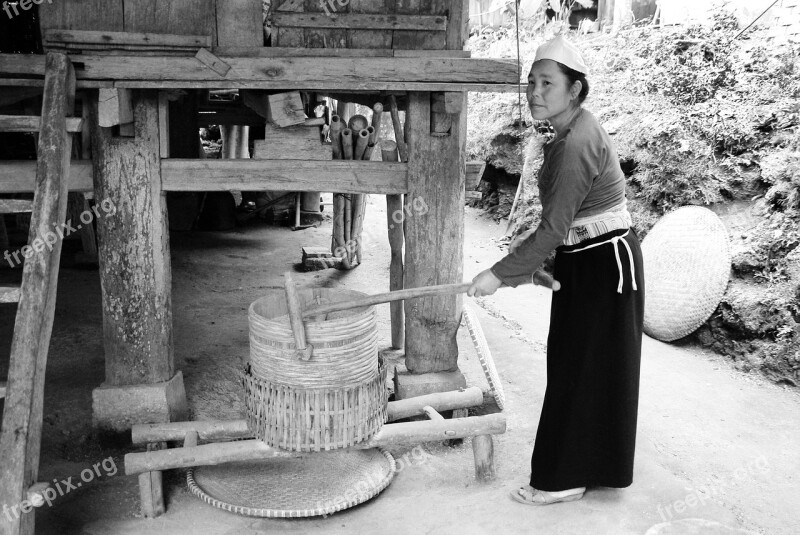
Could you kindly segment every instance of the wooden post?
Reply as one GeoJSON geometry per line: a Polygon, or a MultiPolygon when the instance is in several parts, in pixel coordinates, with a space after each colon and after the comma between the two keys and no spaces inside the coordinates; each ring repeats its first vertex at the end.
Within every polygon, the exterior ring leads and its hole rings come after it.
{"type": "Polygon", "coordinates": [[[172,341],[171,270],[166,202],[161,183],[158,93],[154,90],[134,91],[135,138],[114,138],[110,129],[98,127],[96,106],[92,106],[91,115],[95,201],[105,208],[97,219],[99,246],[98,252],[102,293],[106,383],[94,391],[94,418],[98,427],[120,432],[139,420],[153,418],[155,412],[163,422],[178,417],[185,411],[185,396],[181,374],[175,374],[172,341]],[[137,390],[137,399],[122,405],[118,391],[130,386],[157,384],[164,387],[137,390]]]}
{"type": "Polygon", "coordinates": [[[472,440],[476,477],[480,481],[484,482],[493,480],[496,476],[494,461],[493,440],[491,435],[486,434],[474,436],[472,440]]]}
{"type": "MultiPolygon", "coordinates": [[[[390,249],[390,291],[403,290],[403,242],[404,238],[403,227],[403,195],[386,195],[387,211],[387,224],[390,249]]],[[[392,348],[399,349],[403,347],[405,330],[404,319],[403,302],[391,302],[390,308],[391,328],[391,340],[392,348]]],[[[381,152],[383,161],[396,162],[398,157],[398,144],[390,140],[381,141],[381,152]]]]}
{"type": "MultiPolygon", "coordinates": [[[[449,136],[431,137],[431,98],[428,92],[409,92],[405,131],[409,161],[409,192],[405,197],[405,251],[404,288],[463,282],[464,198],[467,108],[465,92],[461,96],[461,113],[450,114],[452,122],[449,136]]],[[[458,352],[456,337],[461,317],[461,295],[441,296],[405,301],[405,344],[406,366],[413,374],[457,370],[458,352]]],[[[462,50],[467,37],[468,3],[464,0],[447,0],[449,10],[446,49],[462,50]]]]}
{"type": "MultiPolygon", "coordinates": [[[[146,518],[155,518],[164,514],[165,510],[163,487],[163,478],[162,471],[151,471],[139,474],[139,482],[141,509],[142,515],[146,518]]],[[[147,450],[149,452],[167,450],[165,442],[148,443],[147,450]]]]}
{"type": "Polygon", "coordinates": [[[3,467],[0,477],[0,502],[12,508],[11,513],[0,520],[0,533],[6,535],[33,534],[35,514],[21,509],[27,502],[29,488],[37,481],[42,427],[45,371],[55,309],[57,281],[62,240],[57,237],[51,247],[44,247],[42,241],[64,222],[67,210],[67,185],[72,139],[66,129],[66,116],[73,109],[75,90],[74,72],[66,54],[47,53],[46,71],[39,140],[35,192],[29,239],[33,252],[24,264],[21,290],[23,297],[18,305],[9,365],[7,389],[0,438],[0,457],[3,467]]]}
{"type": "MultiPolygon", "coordinates": [[[[452,135],[445,137],[431,137],[430,118],[430,93],[413,91],[409,96],[406,125],[409,159],[409,192],[405,197],[405,245],[404,288],[462,282],[463,276],[463,263],[465,155],[465,139],[466,113],[452,114],[452,135]]],[[[461,313],[461,297],[456,295],[405,301],[405,335],[406,366],[412,374],[457,370],[458,349],[456,339],[461,313]]]]}

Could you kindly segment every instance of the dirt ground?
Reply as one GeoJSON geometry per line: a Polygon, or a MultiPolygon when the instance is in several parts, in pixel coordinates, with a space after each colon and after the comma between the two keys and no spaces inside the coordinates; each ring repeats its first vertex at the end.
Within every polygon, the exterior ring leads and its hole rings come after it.
{"type": "MultiPolygon", "coordinates": [[[[103,381],[102,322],[98,273],[70,266],[69,259],[79,244],[67,241],[48,367],[40,481],[62,480],[106,459],[100,475],[37,512],[37,533],[134,534],[378,533],[387,534],[555,533],[643,534],[657,524],[676,522],[648,533],[739,533],[792,534],[800,532],[797,497],[800,493],[800,396],[796,390],[736,371],[725,359],[694,347],[680,347],[645,339],[634,485],[625,490],[591,489],[581,501],[544,508],[527,507],[509,500],[508,491],[525,482],[545,385],[545,347],[549,308],[548,292],[540,288],[505,289],[475,303],[506,392],[508,432],[494,438],[498,478],[488,485],[475,482],[471,442],[452,447],[437,443],[423,445],[428,455],[413,457],[385,491],[367,503],[323,519],[267,520],[238,516],[206,505],[187,491],[184,470],[166,473],[167,515],[148,521],[139,515],[137,478],[123,476],[122,456],[132,448],[100,446],[91,431],[91,391],[103,381]]],[[[300,246],[330,244],[329,220],[321,228],[295,232],[285,228],[254,225],[231,232],[179,233],[171,234],[175,357],[177,368],[183,370],[188,400],[195,419],[240,418],[244,403],[235,375],[248,353],[247,306],[269,288],[280,288],[282,273],[300,263],[300,246]]],[[[300,284],[346,287],[374,294],[388,287],[388,251],[384,197],[371,196],[365,228],[364,266],[350,272],[328,271],[296,274],[300,284]]],[[[466,208],[465,281],[503,256],[497,241],[505,228],[466,208]]],[[[470,384],[487,387],[465,328],[459,333],[460,365],[470,384]]],[[[14,308],[0,306],[0,374],[5,376],[14,308]]],[[[388,347],[388,306],[379,307],[380,347],[388,347]]],[[[0,281],[13,280],[20,273],[0,270],[0,281]]]]}

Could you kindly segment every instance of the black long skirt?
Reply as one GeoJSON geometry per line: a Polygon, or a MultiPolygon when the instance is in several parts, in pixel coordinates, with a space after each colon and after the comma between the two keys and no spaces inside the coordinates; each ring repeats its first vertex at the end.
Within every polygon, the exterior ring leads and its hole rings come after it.
{"type": "Polygon", "coordinates": [[[632,484],[636,432],[645,287],[641,251],[638,239],[632,229],[624,238],[632,253],[637,290],[633,289],[628,251],[622,243],[605,243],[592,248],[568,253],[625,234],[626,230],[618,230],[573,246],[558,247],[553,274],[562,285],[561,290],[553,294],[547,353],[547,385],[531,463],[531,487],[546,491],[559,491],[578,487],[601,486],[622,488],[632,484]],[[623,278],[622,294],[617,292],[621,271],[623,278]],[[615,246],[623,269],[618,268],[615,246]]]}

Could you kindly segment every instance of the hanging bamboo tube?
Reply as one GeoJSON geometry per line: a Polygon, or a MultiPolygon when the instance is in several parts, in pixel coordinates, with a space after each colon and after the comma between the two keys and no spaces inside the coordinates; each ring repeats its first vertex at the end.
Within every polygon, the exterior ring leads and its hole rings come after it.
{"type": "MultiPolygon", "coordinates": [[[[390,291],[403,290],[404,267],[403,262],[403,250],[404,236],[402,220],[404,215],[403,208],[403,195],[386,195],[387,211],[387,224],[390,249],[390,291]]],[[[404,304],[398,301],[390,303],[391,333],[391,346],[397,350],[404,346],[404,304]]],[[[390,140],[385,140],[380,143],[382,161],[396,162],[398,157],[397,144],[390,140]]]]}
{"type": "Polygon", "coordinates": [[[353,158],[355,160],[362,160],[364,156],[369,140],[370,133],[366,128],[359,131],[355,146],[355,150],[353,158]]]}
{"type": "Polygon", "coordinates": [[[341,135],[342,145],[342,149],[343,155],[345,160],[352,160],[354,152],[352,131],[349,128],[342,130],[341,135]]]}
{"type": "Polygon", "coordinates": [[[332,146],[333,159],[343,159],[343,154],[341,134],[344,127],[342,120],[338,115],[333,115],[331,119],[330,131],[330,135],[332,146]]]}
{"type": "Polygon", "coordinates": [[[380,135],[380,131],[383,109],[383,105],[379,102],[373,106],[373,112],[371,124],[374,130],[370,142],[377,145],[380,135]]]}
{"type": "Polygon", "coordinates": [[[403,132],[403,128],[401,124],[396,100],[393,94],[389,96],[390,107],[390,111],[392,119],[395,136],[395,140],[397,144],[397,148],[399,152],[401,162],[408,162],[408,151],[403,132]]]}

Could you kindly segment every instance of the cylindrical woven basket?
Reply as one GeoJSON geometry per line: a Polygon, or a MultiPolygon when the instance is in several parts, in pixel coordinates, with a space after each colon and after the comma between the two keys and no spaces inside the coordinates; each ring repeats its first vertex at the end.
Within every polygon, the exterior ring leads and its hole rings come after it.
{"type": "Polygon", "coordinates": [[[386,386],[386,365],[380,358],[379,369],[374,376],[357,384],[338,388],[314,388],[308,389],[282,384],[257,377],[245,371],[243,375],[246,411],[249,428],[256,437],[272,447],[296,451],[316,451],[346,448],[371,438],[387,420],[388,392],[386,386]]]}
{"type": "MultiPolygon", "coordinates": [[[[378,371],[376,311],[374,307],[364,307],[333,313],[305,322],[306,341],[313,346],[313,353],[309,361],[300,360],[297,355],[284,292],[277,289],[252,303],[249,310],[250,330],[250,363],[252,376],[275,383],[303,388],[339,388],[349,385],[357,385],[374,379],[378,371]]],[[[316,288],[312,289],[300,289],[298,293],[303,310],[318,304],[355,299],[366,295],[359,292],[340,289],[316,288]]]]}

